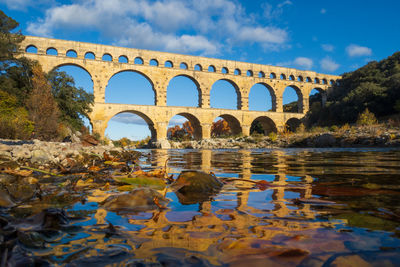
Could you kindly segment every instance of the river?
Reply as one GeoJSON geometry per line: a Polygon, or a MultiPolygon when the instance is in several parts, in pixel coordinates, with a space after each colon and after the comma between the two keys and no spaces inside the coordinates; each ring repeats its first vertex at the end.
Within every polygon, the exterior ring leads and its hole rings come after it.
{"type": "Polygon", "coordinates": [[[264,180],[270,183],[264,188],[256,188],[247,182],[225,185],[218,194],[194,199],[186,199],[170,191],[166,195],[170,200],[167,209],[151,212],[121,213],[108,211],[97,205],[95,192],[86,200],[65,207],[68,214],[83,216],[85,219],[75,223],[74,227],[48,243],[44,249],[31,252],[57,265],[73,264],[72,266],[118,264],[136,266],[226,266],[268,266],[273,265],[302,266],[396,266],[400,261],[400,150],[390,149],[357,149],[197,150],[141,150],[140,165],[145,169],[152,169],[163,166],[168,158],[169,172],[176,177],[182,170],[191,169],[212,172],[218,177],[229,177],[246,180],[264,180]],[[112,233],[104,231],[112,227],[112,233]]]}

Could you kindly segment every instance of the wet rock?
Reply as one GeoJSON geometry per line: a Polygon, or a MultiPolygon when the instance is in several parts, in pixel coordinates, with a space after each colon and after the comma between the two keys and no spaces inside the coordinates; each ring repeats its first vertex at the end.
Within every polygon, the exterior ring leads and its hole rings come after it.
{"type": "Polygon", "coordinates": [[[132,191],[126,194],[116,195],[108,197],[105,201],[102,202],[103,207],[110,210],[122,210],[143,211],[156,209],[161,206],[165,206],[168,202],[168,200],[155,190],[148,188],[139,188],[132,191]]]}
{"type": "Polygon", "coordinates": [[[181,173],[171,187],[176,190],[182,193],[194,192],[198,193],[217,192],[222,188],[223,184],[222,182],[218,180],[215,176],[201,171],[182,171],[181,173]]]}
{"type": "Polygon", "coordinates": [[[6,190],[0,188],[0,207],[11,208],[9,207],[13,207],[17,204],[12,200],[12,198],[6,190]]]}
{"type": "Polygon", "coordinates": [[[16,225],[19,230],[42,230],[46,229],[47,230],[51,229],[55,230],[59,229],[64,226],[68,225],[69,221],[70,221],[64,210],[55,208],[49,208],[39,213],[25,219],[21,221],[16,225]]]}

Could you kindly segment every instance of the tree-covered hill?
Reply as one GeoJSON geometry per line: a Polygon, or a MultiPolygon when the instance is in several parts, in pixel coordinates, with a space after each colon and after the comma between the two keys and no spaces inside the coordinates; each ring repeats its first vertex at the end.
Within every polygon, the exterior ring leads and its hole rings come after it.
{"type": "Polygon", "coordinates": [[[325,107],[321,107],[320,101],[312,103],[306,121],[309,126],[316,125],[327,125],[353,123],[357,120],[359,114],[367,109],[376,115],[378,118],[395,114],[400,112],[400,52],[396,52],[391,56],[379,62],[373,61],[355,71],[343,74],[342,78],[328,93],[328,99],[325,107]]]}

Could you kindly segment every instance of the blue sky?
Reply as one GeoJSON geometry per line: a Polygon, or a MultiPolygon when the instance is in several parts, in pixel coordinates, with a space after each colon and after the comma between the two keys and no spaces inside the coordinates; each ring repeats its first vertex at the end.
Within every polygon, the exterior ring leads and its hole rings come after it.
{"type": "MultiPolygon", "coordinates": [[[[180,53],[266,64],[284,66],[317,71],[322,73],[339,74],[353,70],[364,65],[371,60],[382,60],[397,51],[400,46],[400,21],[398,15],[400,8],[400,1],[392,0],[377,1],[367,0],[338,0],[334,1],[306,0],[237,1],[231,0],[161,0],[157,1],[143,0],[73,0],[67,1],[45,0],[0,0],[0,9],[20,23],[20,29],[24,34],[64,39],[180,53]]],[[[109,89],[115,87],[111,92],[119,90],[132,78],[139,84],[141,97],[147,98],[146,82],[130,74],[110,82],[109,89]]],[[[174,103],[174,91],[181,92],[192,86],[188,81],[178,80],[171,90],[169,102],[173,105],[181,103],[178,92],[174,103]]],[[[255,100],[253,109],[268,108],[268,95],[263,95],[266,91],[259,88],[255,98],[266,100],[260,104],[255,100]]],[[[90,84],[79,70],[65,68],[76,78],[78,85],[88,88],[90,84]]],[[[136,139],[146,134],[136,124],[130,124],[138,134],[124,134],[136,139]]],[[[124,126],[116,126],[115,130],[107,130],[110,137],[123,132],[124,126]]],[[[227,85],[218,85],[218,91],[226,90],[224,96],[234,96],[227,85]]],[[[110,94],[110,101],[127,100],[110,94]]],[[[288,93],[288,103],[296,97],[288,93]]],[[[228,103],[215,103],[216,106],[228,105],[228,103]]],[[[121,123],[127,119],[109,123],[121,123]]]]}

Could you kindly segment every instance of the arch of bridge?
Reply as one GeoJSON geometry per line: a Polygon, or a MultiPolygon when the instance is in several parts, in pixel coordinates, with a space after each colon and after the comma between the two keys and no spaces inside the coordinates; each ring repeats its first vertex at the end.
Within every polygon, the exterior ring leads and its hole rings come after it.
{"type": "Polygon", "coordinates": [[[215,118],[225,114],[231,116],[238,121],[245,135],[249,133],[249,129],[252,122],[256,117],[265,116],[271,119],[280,128],[290,117],[301,118],[308,109],[308,101],[311,90],[317,87],[324,92],[328,90],[330,84],[317,84],[305,81],[308,76],[314,81],[316,77],[319,81],[335,81],[342,77],[287,68],[256,64],[160,52],[68,41],[37,37],[27,36],[21,45],[21,55],[37,60],[41,63],[44,71],[49,71],[63,65],[75,65],[87,71],[92,78],[95,101],[91,118],[94,127],[102,134],[104,127],[111,118],[118,113],[125,111],[143,112],[154,124],[149,123],[157,133],[157,138],[166,138],[166,129],[170,118],[179,113],[189,114],[197,118],[202,131],[203,138],[208,137],[212,123],[215,118]],[[133,71],[143,74],[152,83],[155,94],[155,106],[105,104],[105,90],[110,79],[116,74],[124,71],[133,71]],[[199,108],[166,107],[166,95],[169,82],[176,76],[186,76],[193,80],[199,88],[199,108]],[[226,80],[233,84],[237,91],[238,97],[238,110],[210,109],[210,92],[213,84],[219,80],[226,80]],[[248,111],[248,99],[251,87],[259,83],[266,85],[273,91],[273,104],[276,112],[266,112],[248,111]],[[284,89],[289,86],[296,87],[300,93],[304,113],[283,113],[282,97],[284,89]],[[25,48],[33,44],[37,49],[37,54],[25,53],[25,48]],[[53,48],[57,50],[58,55],[46,55],[47,48],[53,48]],[[66,53],[71,49],[76,51],[78,57],[67,57],[66,53]],[[84,59],[86,52],[91,52],[95,55],[95,59],[84,59]],[[108,54],[112,57],[112,61],[102,61],[103,54],[108,54]],[[124,56],[128,59],[128,63],[118,63],[119,56],[124,56]],[[160,65],[154,67],[149,64],[151,59],[156,59],[160,65]],[[280,73],[287,77],[295,76],[294,80],[287,79],[283,80],[279,79],[280,73]],[[134,59],[139,57],[143,60],[143,64],[134,64],[134,59]],[[164,66],[165,61],[171,61],[173,65],[172,69],[164,66]],[[206,71],[210,65],[214,66],[216,71],[212,72],[206,71]],[[200,64],[202,68],[201,72],[194,69],[196,64],[200,64]],[[254,74],[251,78],[245,75],[248,69],[254,74]],[[234,69],[240,69],[241,75],[234,75],[234,69]],[[269,78],[269,73],[275,73],[277,78],[273,79],[269,78]],[[179,68],[181,63],[185,63],[188,68],[184,69],[179,68]],[[227,68],[228,73],[222,73],[222,68],[227,68]],[[259,72],[265,73],[264,77],[258,77],[259,72]],[[296,77],[303,77],[303,81],[298,81],[296,77]]]}

